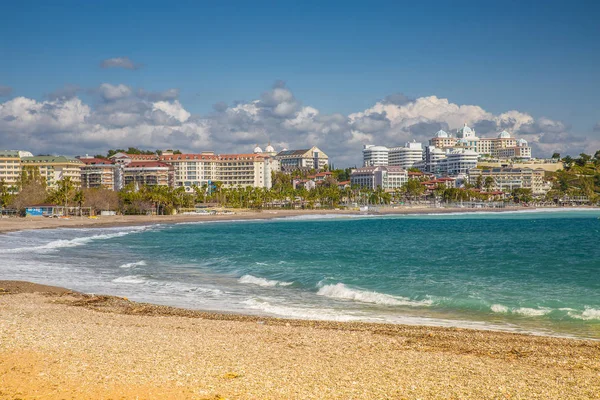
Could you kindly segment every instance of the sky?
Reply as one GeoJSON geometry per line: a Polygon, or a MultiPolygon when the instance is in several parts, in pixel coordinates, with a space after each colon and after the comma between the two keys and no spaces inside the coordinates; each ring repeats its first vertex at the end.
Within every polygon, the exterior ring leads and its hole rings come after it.
{"type": "Polygon", "coordinates": [[[132,1],[74,2],[4,2],[0,30],[0,148],[29,150],[37,154],[98,154],[113,148],[135,146],[149,150],[175,148],[185,151],[248,152],[269,142],[277,149],[319,146],[336,166],[360,165],[363,144],[398,146],[410,140],[426,142],[439,129],[454,131],[467,122],[482,137],[496,136],[503,129],[530,142],[535,157],[548,157],[554,152],[576,156],[583,151],[593,154],[600,146],[600,1],[434,1],[425,2],[280,1],[178,2],[132,1]]]}

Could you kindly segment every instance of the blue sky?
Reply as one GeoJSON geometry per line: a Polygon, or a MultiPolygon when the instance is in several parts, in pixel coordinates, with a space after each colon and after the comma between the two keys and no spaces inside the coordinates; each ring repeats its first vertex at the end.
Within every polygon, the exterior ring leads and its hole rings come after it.
{"type": "Polygon", "coordinates": [[[43,102],[48,94],[68,84],[79,87],[78,97],[93,108],[99,103],[92,90],[104,83],[151,91],[179,88],[178,100],[193,116],[210,114],[214,103],[250,102],[269,90],[275,80],[283,80],[298,102],[318,109],[323,114],[362,112],[390,94],[402,93],[413,99],[433,95],[459,105],[476,105],[495,115],[514,109],[538,119],[544,117],[563,123],[570,135],[595,138],[594,126],[600,119],[600,1],[432,1],[419,4],[412,2],[200,2],[23,2],[4,3],[0,32],[0,85],[13,89],[0,102],[21,96],[43,102]],[[139,69],[99,68],[102,60],[127,56],[139,69]]]}

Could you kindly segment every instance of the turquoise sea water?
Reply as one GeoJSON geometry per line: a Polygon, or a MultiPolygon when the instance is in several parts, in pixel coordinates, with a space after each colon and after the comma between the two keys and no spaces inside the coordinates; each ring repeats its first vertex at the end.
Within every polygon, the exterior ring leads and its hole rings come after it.
{"type": "Polygon", "coordinates": [[[468,327],[594,338],[600,338],[600,210],[571,211],[395,216],[305,217],[263,221],[214,222],[100,229],[64,229],[15,232],[0,237],[0,279],[19,279],[63,286],[86,292],[116,294],[135,300],[200,309],[295,318],[402,323],[468,327]]]}

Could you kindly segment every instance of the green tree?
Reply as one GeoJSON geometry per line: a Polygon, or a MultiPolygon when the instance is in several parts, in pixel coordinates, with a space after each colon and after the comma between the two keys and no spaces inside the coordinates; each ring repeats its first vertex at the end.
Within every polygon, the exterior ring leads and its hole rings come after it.
{"type": "Polygon", "coordinates": [[[556,152],[554,154],[553,152],[552,159],[560,159],[560,153],[556,152]]]}
{"type": "Polygon", "coordinates": [[[487,192],[491,192],[492,189],[495,184],[495,181],[493,177],[489,176],[485,178],[484,186],[487,192]]]}

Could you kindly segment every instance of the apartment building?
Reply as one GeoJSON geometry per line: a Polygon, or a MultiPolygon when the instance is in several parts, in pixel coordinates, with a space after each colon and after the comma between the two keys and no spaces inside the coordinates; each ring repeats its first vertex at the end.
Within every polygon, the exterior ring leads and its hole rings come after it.
{"type": "Polygon", "coordinates": [[[68,178],[77,186],[81,186],[81,168],[86,165],[77,158],[62,156],[30,156],[30,157],[21,157],[21,164],[22,168],[37,168],[42,178],[46,179],[47,188],[56,188],[56,184],[60,179],[68,178]]]}

